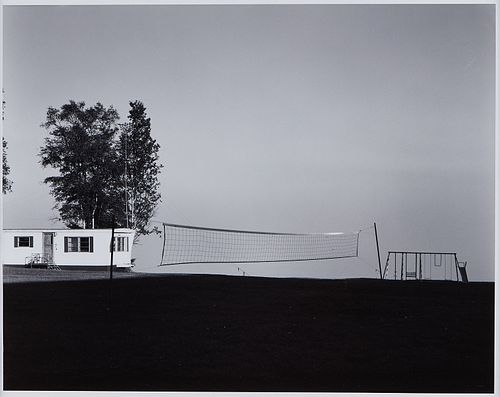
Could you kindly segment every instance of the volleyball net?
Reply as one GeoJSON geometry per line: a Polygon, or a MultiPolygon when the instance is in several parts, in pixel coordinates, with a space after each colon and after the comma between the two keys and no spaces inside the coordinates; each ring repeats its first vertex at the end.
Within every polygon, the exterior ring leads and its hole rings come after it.
{"type": "Polygon", "coordinates": [[[287,262],[323,260],[354,257],[358,257],[359,239],[359,231],[353,232],[321,233],[297,234],[221,229],[163,223],[163,245],[160,266],[187,264],[287,262]]]}

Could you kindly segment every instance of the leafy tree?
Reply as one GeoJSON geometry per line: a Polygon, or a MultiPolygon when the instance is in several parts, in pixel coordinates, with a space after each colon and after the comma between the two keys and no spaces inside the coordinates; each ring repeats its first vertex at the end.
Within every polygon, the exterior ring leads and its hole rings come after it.
{"type": "Polygon", "coordinates": [[[124,201],[125,217],[125,226],[135,229],[139,236],[156,232],[157,228],[150,228],[149,223],[161,199],[158,177],[162,166],[158,161],[158,153],[160,146],[151,136],[151,122],[146,113],[146,109],[141,101],[129,102],[130,108],[127,122],[121,125],[121,132],[118,144],[119,167],[123,170],[122,197],[124,201]]]}
{"type": "Polygon", "coordinates": [[[3,194],[5,194],[12,191],[12,181],[8,179],[8,176],[10,172],[10,168],[7,162],[7,142],[2,136],[2,190],[3,194]]]}
{"type": "Polygon", "coordinates": [[[40,152],[42,166],[56,168],[60,175],[47,177],[44,182],[50,185],[51,192],[57,202],[55,206],[59,211],[61,220],[70,228],[99,228],[111,226],[113,214],[120,210],[116,181],[118,173],[117,154],[114,141],[118,130],[117,123],[119,117],[117,111],[111,106],[107,109],[100,103],[86,109],[84,102],[71,101],[58,109],[49,106],[45,121],[42,125],[50,134],[40,152]]]}

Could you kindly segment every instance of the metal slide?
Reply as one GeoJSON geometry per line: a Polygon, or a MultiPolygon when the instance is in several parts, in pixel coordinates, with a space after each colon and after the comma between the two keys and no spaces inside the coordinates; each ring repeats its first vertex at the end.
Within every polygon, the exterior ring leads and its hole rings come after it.
{"type": "Polygon", "coordinates": [[[467,262],[458,262],[458,267],[462,281],[463,282],[467,283],[468,282],[468,278],[466,270],[467,262]]]}

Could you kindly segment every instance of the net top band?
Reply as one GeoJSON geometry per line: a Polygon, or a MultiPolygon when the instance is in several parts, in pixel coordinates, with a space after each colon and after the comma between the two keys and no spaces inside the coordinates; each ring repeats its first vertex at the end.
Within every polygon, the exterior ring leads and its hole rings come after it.
{"type": "Polygon", "coordinates": [[[163,225],[176,228],[199,230],[212,231],[218,232],[241,233],[249,234],[268,235],[276,235],[299,236],[322,236],[345,235],[349,235],[358,234],[360,231],[354,232],[340,232],[318,233],[293,233],[271,232],[252,231],[244,230],[228,229],[216,228],[212,228],[195,226],[167,223],[163,222],[163,225]]]}

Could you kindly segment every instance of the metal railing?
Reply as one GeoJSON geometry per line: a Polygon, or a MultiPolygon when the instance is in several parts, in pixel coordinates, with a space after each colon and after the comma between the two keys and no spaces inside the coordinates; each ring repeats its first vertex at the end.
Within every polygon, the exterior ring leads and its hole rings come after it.
{"type": "Polygon", "coordinates": [[[52,259],[50,255],[47,255],[39,253],[34,253],[29,256],[25,258],[25,267],[41,267],[39,266],[48,267],[50,263],[51,265],[52,263],[52,259]]]}

